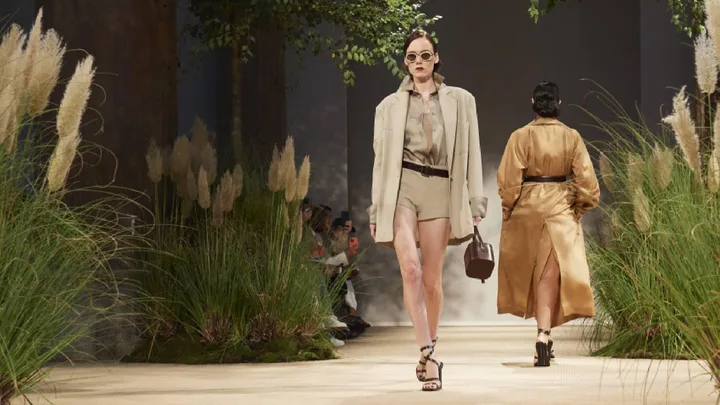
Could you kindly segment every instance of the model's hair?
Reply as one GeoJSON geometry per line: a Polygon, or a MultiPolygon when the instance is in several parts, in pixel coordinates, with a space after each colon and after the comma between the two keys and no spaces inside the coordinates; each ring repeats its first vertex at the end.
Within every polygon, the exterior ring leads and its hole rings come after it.
{"type": "MultiPolygon", "coordinates": [[[[406,39],[403,49],[403,58],[404,58],[411,43],[415,40],[421,38],[428,40],[431,44],[433,49],[433,53],[437,54],[438,50],[437,43],[435,39],[431,35],[431,34],[421,29],[418,29],[411,32],[406,39]]],[[[439,60],[433,67],[433,74],[439,71],[441,64],[439,60]]],[[[406,65],[403,63],[404,70],[409,73],[406,65]]]]}
{"type": "Polygon", "coordinates": [[[534,101],[532,107],[536,114],[545,118],[554,118],[559,116],[560,112],[560,105],[559,88],[555,83],[547,81],[543,81],[536,86],[533,92],[533,99],[534,101]]]}

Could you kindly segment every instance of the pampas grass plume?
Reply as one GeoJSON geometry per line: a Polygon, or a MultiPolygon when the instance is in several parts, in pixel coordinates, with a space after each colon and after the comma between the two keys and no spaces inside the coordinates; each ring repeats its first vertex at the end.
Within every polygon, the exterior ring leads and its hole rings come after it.
{"type": "Polygon", "coordinates": [[[90,93],[90,88],[95,72],[93,65],[94,57],[88,56],[79,62],[73,75],[68,83],[62,100],[58,109],[57,120],[57,127],[58,135],[62,138],[78,136],[79,129],[82,117],[86,108],[90,93]]]}
{"type": "Polygon", "coordinates": [[[43,113],[48,106],[50,96],[57,83],[62,65],[62,60],[66,50],[59,36],[54,30],[50,29],[43,35],[36,53],[36,62],[33,67],[27,89],[27,103],[26,110],[28,115],[32,117],[36,117],[43,113]]]}
{"type": "Polygon", "coordinates": [[[66,137],[60,139],[57,144],[49,163],[47,174],[48,191],[53,192],[58,191],[64,187],[80,141],[80,137],[66,137]]]}
{"type": "Polygon", "coordinates": [[[243,188],[244,176],[244,172],[240,164],[236,164],[233,170],[232,174],[233,194],[233,198],[235,199],[239,198],[242,193],[243,188]]]}
{"type": "Polygon", "coordinates": [[[650,203],[648,197],[644,193],[642,188],[638,187],[633,194],[632,203],[633,201],[633,213],[635,225],[640,232],[645,232],[649,231],[651,226],[650,209],[650,203]]]}
{"type": "Polygon", "coordinates": [[[305,156],[301,165],[298,176],[296,194],[296,200],[303,200],[307,196],[309,189],[310,176],[311,172],[311,168],[309,156],[305,156]]]}
{"type": "Polygon", "coordinates": [[[699,89],[706,95],[715,93],[718,75],[718,62],[714,47],[713,42],[707,33],[701,33],[696,39],[694,44],[695,56],[695,65],[696,77],[699,89]]]}
{"type": "Polygon", "coordinates": [[[154,138],[152,138],[146,154],[146,161],[148,168],[148,176],[153,183],[157,184],[162,180],[163,170],[163,160],[162,153],[157,144],[154,138]]]}
{"type": "Polygon", "coordinates": [[[674,164],[674,155],[671,149],[664,148],[657,144],[653,149],[653,155],[652,159],[653,163],[653,172],[656,185],[662,190],[666,190],[671,181],[672,172],[674,164]]]}
{"type": "Polygon", "coordinates": [[[280,164],[280,156],[279,151],[276,145],[274,146],[272,159],[269,167],[268,178],[268,187],[270,191],[275,192],[279,191],[281,187],[280,164]]]}
{"type": "Polygon", "coordinates": [[[203,167],[200,167],[198,177],[198,202],[202,209],[208,209],[211,204],[211,197],[210,190],[207,177],[207,173],[203,167]]]}
{"type": "Polygon", "coordinates": [[[699,178],[701,175],[701,163],[699,143],[699,139],[695,129],[695,125],[692,119],[687,97],[685,93],[685,86],[683,86],[680,91],[673,99],[673,114],[664,118],[663,121],[672,127],[677,141],[684,155],[685,160],[699,178]]]}

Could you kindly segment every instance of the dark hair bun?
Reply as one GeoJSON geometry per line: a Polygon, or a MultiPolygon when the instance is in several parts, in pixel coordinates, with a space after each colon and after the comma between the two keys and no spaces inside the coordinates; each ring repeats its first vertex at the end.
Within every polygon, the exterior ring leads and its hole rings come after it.
{"type": "Polygon", "coordinates": [[[532,107],[534,112],[538,115],[545,118],[554,118],[558,116],[560,112],[559,93],[559,89],[557,85],[551,82],[545,81],[537,85],[533,92],[533,97],[534,101],[532,107]]]}
{"type": "Polygon", "coordinates": [[[559,115],[560,104],[554,100],[538,100],[536,98],[533,104],[533,111],[542,117],[549,118],[560,116],[559,115]]]}

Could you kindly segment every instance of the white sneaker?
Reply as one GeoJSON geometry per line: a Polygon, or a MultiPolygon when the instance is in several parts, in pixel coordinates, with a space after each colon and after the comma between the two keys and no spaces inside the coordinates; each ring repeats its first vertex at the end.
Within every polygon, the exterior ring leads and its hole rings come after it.
{"type": "Polygon", "coordinates": [[[339,321],[339,319],[334,315],[332,315],[328,317],[327,327],[330,328],[339,328],[344,329],[348,327],[346,323],[339,321]]]}
{"type": "Polygon", "coordinates": [[[329,340],[335,347],[341,347],[345,345],[345,342],[336,338],[331,336],[329,340]]]}

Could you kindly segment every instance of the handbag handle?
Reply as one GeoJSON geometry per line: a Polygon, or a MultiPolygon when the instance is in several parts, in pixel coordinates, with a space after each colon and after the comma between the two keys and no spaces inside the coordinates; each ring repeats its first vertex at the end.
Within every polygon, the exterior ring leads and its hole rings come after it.
{"type": "Polygon", "coordinates": [[[484,244],[484,242],[481,236],[480,235],[478,228],[475,224],[474,226],[474,237],[475,237],[477,241],[478,239],[480,243],[484,244]]]}

